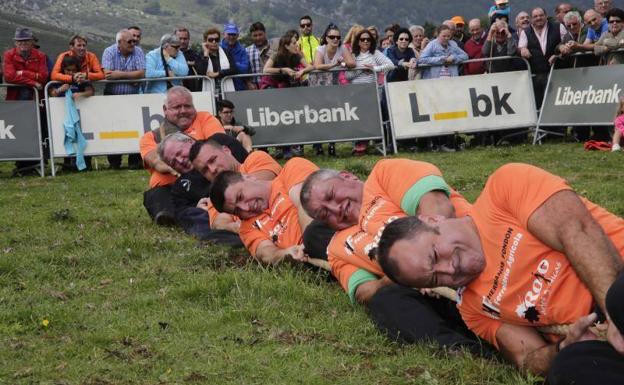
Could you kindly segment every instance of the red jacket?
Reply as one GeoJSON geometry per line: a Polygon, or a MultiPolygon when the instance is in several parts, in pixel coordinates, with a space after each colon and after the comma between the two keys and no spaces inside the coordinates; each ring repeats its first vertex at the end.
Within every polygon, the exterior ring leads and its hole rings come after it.
{"type": "MultiPolygon", "coordinates": [[[[485,42],[485,35],[483,34],[478,42],[471,38],[464,44],[464,50],[468,55],[469,59],[483,58],[482,48],[485,42]]],[[[464,63],[464,75],[470,75],[481,74],[485,72],[485,62],[477,62],[473,63],[464,63]]]]}
{"type": "MultiPolygon", "coordinates": [[[[43,85],[47,84],[48,73],[46,56],[40,51],[36,49],[32,49],[29,57],[25,59],[19,54],[16,47],[5,52],[3,58],[3,70],[5,83],[21,84],[34,87],[36,83],[43,85]],[[18,75],[19,71],[23,72],[18,75]]],[[[18,100],[20,92],[18,87],[9,87],[7,91],[6,100],[18,100]]]]}

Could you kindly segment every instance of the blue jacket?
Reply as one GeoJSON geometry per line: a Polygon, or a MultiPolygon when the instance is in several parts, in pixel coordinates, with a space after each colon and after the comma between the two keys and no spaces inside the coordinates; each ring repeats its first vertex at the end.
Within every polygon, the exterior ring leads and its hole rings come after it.
{"type": "MultiPolygon", "coordinates": [[[[246,49],[238,41],[234,46],[230,46],[224,38],[221,42],[221,47],[228,53],[229,53],[234,60],[238,70],[238,74],[246,74],[250,73],[250,64],[246,49]]],[[[234,78],[234,85],[236,90],[245,90],[246,88],[244,78],[234,78]]]]}
{"type": "MultiPolygon", "coordinates": [[[[167,76],[161,55],[161,48],[159,47],[146,53],[146,78],[152,78],[165,77],[167,76]]],[[[167,64],[170,70],[172,70],[176,76],[186,76],[189,70],[183,53],[179,49],[176,57],[167,59],[167,64]]],[[[166,93],[167,89],[167,81],[149,81],[146,86],[145,93],[166,93]]],[[[175,80],[170,82],[174,85],[180,85],[182,84],[180,80],[175,80]]]]}
{"type": "Polygon", "coordinates": [[[408,47],[402,52],[399,49],[396,45],[388,48],[387,51],[386,56],[392,61],[396,68],[388,73],[387,81],[390,82],[399,81],[403,81],[408,80],[408,69],[405,68],[399,65],[400,62],[409,62],[412,58],[416,58],[414,50],[408,47]]]}
{"type": "Polygon", "coordinates": [[[417,65],[438,65],[433,67],[426,67],[422,69],[422,79],[430,79],[439,77],[445,60],[449,55],[453,55],[454,59],[454,64],[447,66],[451,76],[457,76],[459,75],[457,63],[468,60],[468,56],[462,49],[458,47],[457,43],[451,40],[445,49],[439,42],[437,38],[430,42],[422,52],[417,65]]]}

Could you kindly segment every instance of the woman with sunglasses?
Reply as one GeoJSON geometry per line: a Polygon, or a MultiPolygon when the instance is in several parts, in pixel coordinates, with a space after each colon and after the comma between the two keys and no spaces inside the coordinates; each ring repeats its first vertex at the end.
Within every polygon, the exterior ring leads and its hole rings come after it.
{"type": "MultiPolygon", "coordinates": [[[[347,71],[346,78],[355,84],[362,83],[375,83],[377,79],[377,72],[387,72],[395,68],[394,64],[382,53],[376,49],[376,40],[368,29],[364,29],[357,33],[355,37],[355,42],[352,51],[356,61],[356,66],[367,68],[367,70],[363,70],[347,71]]],[[[364,155],[367,149],[368,141],[360,141],[356,143],[352,153],[357,156],[364,155]]]]}
{"type": "MultiPolygon", "coordinates": [[[[318,71],[329,71],[333,69],[347,68],[351,68],[355,67],[355,60],[352,54],[342,43],[340,29],[334,24],[329,24],[322,36],[321,41],[321,45],[317,48],[314,59],[314,68],[318,71]]],[[[333,71],[331,72],[320,72],[314,73],[309,76],[309,82],[311,86],[325,86],[343,84],[342,80],[347,83],[343,75],[341,78],[342,71],[333,71]]],[[[328,154],[331,156],[336,156],[335,143],[329,143],[328,148],[328,154]]],[[[321,144],[314,144],[316,155],[323,155],[323,149],[321,144]]]]}
{"type": "MultiPolygon", "coordinates": [[[[203,51],[203,57],[205,61],[205,73],[202,67],[200,73],[204,73],[209,77],[215,81],[215,91],[218,96],[221,92],[221,80],[223,77],[237,74],[238,72],[234,58],[220,46],[221,34],[219,30],[215,28],[210,28],[204,32],[202,45],[203,51]]],[[[225,86],[227,90],[234,90],[234,85],[231,79],[225,86]]]]}
{"type": "MultiPolygon", "coordinates": [[[[174,34],[164,34],[161,38],[159,47],[147,53],[145,57],[146,63],[146,78],[156,78],[182,76],[186,76],[189,70],[184,56],[180,49],[180,39],[174,34]]],[[[166,93],[167,89],[175,85],[181,85],[181,81],[177,80],[163,80],[148,82],[144,93],[166,93]]]]}
{"type": "Polygon", "coordinates": [[[408,47],[412,40],[412,36],[409,30],[405,28],[400,28],[394,36],[394,45],[388,48],[387,53],[388,57],[396,67],[396,68],[388,73],[388,82],[404,81],[408,80],[409,70],[415,70],[417,65],[417,59],[414,50],[408,47]]]}

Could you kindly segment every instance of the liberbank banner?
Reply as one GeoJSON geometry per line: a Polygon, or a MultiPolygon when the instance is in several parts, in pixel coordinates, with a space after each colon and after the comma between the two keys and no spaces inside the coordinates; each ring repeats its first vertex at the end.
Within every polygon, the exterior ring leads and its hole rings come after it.
{"type": "MultiPolygon", "coordinates": [[[[142,135],[146,132],[158,127],[163,120],[163,108],[164,94],[138,94],[136,95],[120,95],[94,96],[78,100],[76,104],[81,120],[81,128],[87,143],[84,155],[121,154],[139,152],[139,142],[142,135]]],[[[65,97],[49,98],[48,111],[53,153],[55,157],[65,156],[64,137],[65,97]]],[[[213,95],[209,92],[193,92],[193,99],[196,110],[213,112],[213,95]]]]}
{"type": "Polygon", "coordinates": [[[620,96],[624,96],[622,89],[624,85],[624,65],[614,65],[610,66],[589,67],[569,69],[554,70],[547,89],[547,93],[539,126],[556,125],[582,125],[601,124],[608,125],[612,124],[615,113],[620,96]]]}
{"type": "Polygon", "coordinates": [[[39,111],[35,101],[9,101],[0,103],[0,160],[30,160],[41,159],[42,156],[40,142],[38,115],[39,111]]]}
{"type": "Polygon", "coordinates": [[[381,125],[376,83],[339,86],[304,87],[235,92],[227,92],[224,96],[238,107],[236,117],[239,123],[255,128],[256,133],[253,139],[254,146],[268,146],[277,145],[381,138],[381,125]]]}
{"type": "Polygon", "coordinates": [[[528,70],[511,72],[399,82],[387,83],[390,116],[396,139],[423,137],[452,133],[486,131],[535,126],[537,118],[530,76],[528,70]]]}

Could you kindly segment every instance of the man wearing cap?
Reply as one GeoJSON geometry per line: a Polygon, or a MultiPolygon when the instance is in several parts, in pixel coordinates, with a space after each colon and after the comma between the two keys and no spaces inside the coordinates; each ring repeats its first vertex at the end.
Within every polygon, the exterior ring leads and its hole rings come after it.
{"type": "Polygon", "coordinates": [[[462,48],[469,39],[469,37],[465,35],[464,31],[465,23],[463,16],[455,16],[450,19],[455,25],[455,30],[453,38],[462,48]]]}
{"type": "Polygon", "coordinates": [[[15,48],[6,51],[3,56],[3,70],[6,83],[21,84],[30,87],[10,87],[7,89],[6,100],[30,100],[34,99],[32,87],[42,90],[47,81],[48,73],[46,55],[34,47],[34,38],[31,30],[27,28],[17,28],[14,36],[15,48]]]}
{"type": "MultiPolygon", "coordinates": [[[[106,80],[131,80],[144,78],[145,74],[145,57],[141,48],[137,46],[138,42],[129,29],[122,29],[116,35],[116,43],[106,48],[103,53],[101,62],[106,80]]],[[[140,93],[141,83],[137,82],[125,82],[123,83],[107,83],[104,91],[104,95],[123,95],[140,93]]],[[[135,154],[129,154],[128,161],[129,168],[141,168],[141,159],[139,153],[135,154]]],[[[119,169],[121,166],[121,155],[108,155],[109,166],[113,169],[119,169]]]]}
{"type": "MultiPolygon", "coordinates": [[[[5,51],[3,57],[3,66],[4,80],[8,83],[19,84],[27,87],[8,87],[6,95],[6,100],[31,100],[35,99],[33,87],[40,91],[38,96],[42,96],[41,92],[48,78],[47,56],[34,47],[34,37],[32,31],[27,28],[17,28],[14,36],[15,48],[5,51]]],[[[18,161],[15,164],[17,170],[40,164],[36,161],[18,161]]],[[[48,133],[42,133],[45,138],[48,133]]]]}
{"type": "MultiPolygon", "coordinates": [[[[238,40],[239,36],[239,30],[236,24],[232,23],[228,23],[224,25],[224,37],[221,43],[221,47],[225,52],[230,54],[234,59],[239,74],[246,74],[250,73],[250,65],[246,50],[240,43],[238,40]]],[[[251,78],[234,78],[234,85],[236,90],[254,89],[253,83],[251,78]]]]}
{"type": "MultiPolygon", "coordinates": [[[[164,34],[161,38],[159,47],[147,53],[146,58],[146,78],[154,78],[184,76],[188,75],[188,67],[184,56],[180,49],[180,39],[174,34],[164,34]]],[[[181,85],[181,81],[177,80],[168,80],[164,81],[152,81],[147,84],[145,91],[147,93],[164,93],[174,85],[181,85]]]]}

